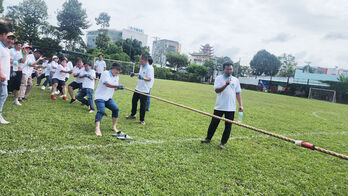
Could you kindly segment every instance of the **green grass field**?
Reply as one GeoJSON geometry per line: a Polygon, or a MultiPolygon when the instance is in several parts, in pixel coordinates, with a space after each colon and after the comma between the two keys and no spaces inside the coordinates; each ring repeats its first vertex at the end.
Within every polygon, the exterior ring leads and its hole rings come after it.
{"type": "MultiPolygon", "coordinates": [[[[104,117],[101,126],[103,137],[99,138],[94,135],[94,114],[88,114],[86,108],[77,103],[72,105],[60,99],[51,101],[47,90],[42,92],[38,87],[34,87],[29,100],[20,108],[12,104],[12,96],[9,96],[4,108],[4,117],[12,124],[0,126],[0,195],[63,195],[98,195],[141,195],[145,194],[166,195],[218,195],[222,194],[237,195],[348,195],[348,161],[313,151],[233,125],[230,139],[225,150],[218,149],[224,126],[221,122],[211,144],[201,144],[199,139],[204,138],[211,119],[205,116],[152,99],[150,112],[146,114],[146,127],[137,124],[138,120],[125,120],[125,116],[130,114],[132,93],[120,90],[113,95],[120,108],[120,118],[118,128],[133,137],[134,141],[121,141],[111,137],[111,112],[107,111],[109,117],[104,117]]],[[[242,93],[245,109],[243,123],[296,139],[308,141],[318,146],[348,155],[348,106],[313,100],[245,90],[242,93]]],[[[204,111],[212,113],[216,96],[212,86],[208,85],[162,80],[156,80],[152,94],[173,101],[204,111]]],[[[127,87],[135,88],[136,80],[123,75],[119,82],[127,87]]]]}

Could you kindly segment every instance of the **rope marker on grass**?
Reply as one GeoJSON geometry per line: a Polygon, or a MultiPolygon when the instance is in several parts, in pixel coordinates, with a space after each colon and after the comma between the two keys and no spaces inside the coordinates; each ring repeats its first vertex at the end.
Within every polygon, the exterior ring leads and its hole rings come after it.
{"type": "Polygon", "coordinates": [[[343,159],[348,160],[348,156],[324,149],[316,146],[310,143],[298,140],[296,140],[264,130],[244,124],[234,121],[218,116],[205,112],[180,104],[164,99],[144,93],[130,89],[126,87],[124,87],[124,89],[134,93],[136,93],[150,97],[154,99],[180,107],[186,109],[208,116],[228,122],[248,129],[261,133],[280,139],[289,142],[293,143],[304,148],[307,148],[312,150],[316,150],[323,153],[327,154],[343,159]]]}

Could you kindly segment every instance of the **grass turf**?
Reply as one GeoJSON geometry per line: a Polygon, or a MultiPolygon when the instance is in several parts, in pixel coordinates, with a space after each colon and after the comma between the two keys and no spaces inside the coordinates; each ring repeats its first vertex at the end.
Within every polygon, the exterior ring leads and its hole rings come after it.
{"type": "MultiPolygon", "coordinates": [[[[0,126],[0,191],[0,195],[35,194],[126,194],[199,195],[241,194],[284,195],[348,195],[348,161],[298,147],[292,144],[232,125],[231,138],[225,150],[220,150],[218,146],[225,123],[220,124],[211,144],[200,144],[198,138],[204,138],[211,119],[196,113],[152,99],[150,111],[146,115],[146,126],[137,125],[138,120],[125,120],[125,116],[130,114],[132,93],[125,91],[115,92],[114,97],[120,109],[119,129],[133,137],[135,141],[121,141],[111,137],[112,114],[107,110],[108,117],[103,118],[101,126],[103,137],[99,138],[94,135],[94,114],[87,114],[87,108],[77,103],[71,105],[58,98],[55,102],[50,99],[48,91],[41,91],[38,87],[34,87],[28,100],[20,108],[12,104],[13,96],[9,96],[4,108],[4,117],[12,124],[0,126]]],[[[348,154],[348,106],[313,100],[244,90],[242,94],[245,109],[243,123],[297,139],[301,139],[340,153],[348,154]]],[[[212,113],[216,96],[212,86],[208,85],[162,80],[156,80],[152,94],[179,103],[212,113]]],[[[119,83],[135,88],[136,80],[122,75],[119,83]]]]}

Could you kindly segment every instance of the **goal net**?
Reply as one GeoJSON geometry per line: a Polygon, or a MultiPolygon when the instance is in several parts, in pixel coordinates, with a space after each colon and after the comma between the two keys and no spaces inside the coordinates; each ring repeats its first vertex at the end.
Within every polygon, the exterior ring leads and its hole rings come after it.
{"type": "Polygon", "coordinates": [[[308,98],[311,99],[323,100],[325,101],[334,102],[335,104],[336,100],[336,91],[334,90],[323,89],[317,88],[310,88],[309,93],[309,94],[308,98]]]}
{"type": "MultiPolygon", "coordinates": [[[[120,64],[121,66],[121,74],[125,74],[127,75],[131,73],[132,72],[134,72],[135,68],[135,66],[136,64],[132,62],[121,61],[117,60],[109,59],[102,59],[105,61],[106,65],[106,69],[111,69],[109,68],[113,65],[112,64],[116,62],[120,64]]],[[[95,57],[93,63],[94,64],[98,59],[99,58],[95,57]]]]}

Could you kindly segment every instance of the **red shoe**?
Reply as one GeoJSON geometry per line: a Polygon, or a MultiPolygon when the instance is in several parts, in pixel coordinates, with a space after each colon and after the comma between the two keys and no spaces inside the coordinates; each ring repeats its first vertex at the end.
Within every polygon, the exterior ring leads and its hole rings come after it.
{"type": "Polygon", "coordinates": [[[63,96],[63,100],[67,101],[69,99],[65,96],[63,96]]]}
{"type": "Polygon", "coordinates": [[[54,100],[56,100],[56,97],[53,95],[51,95],[51,99],[54,100]]]}

